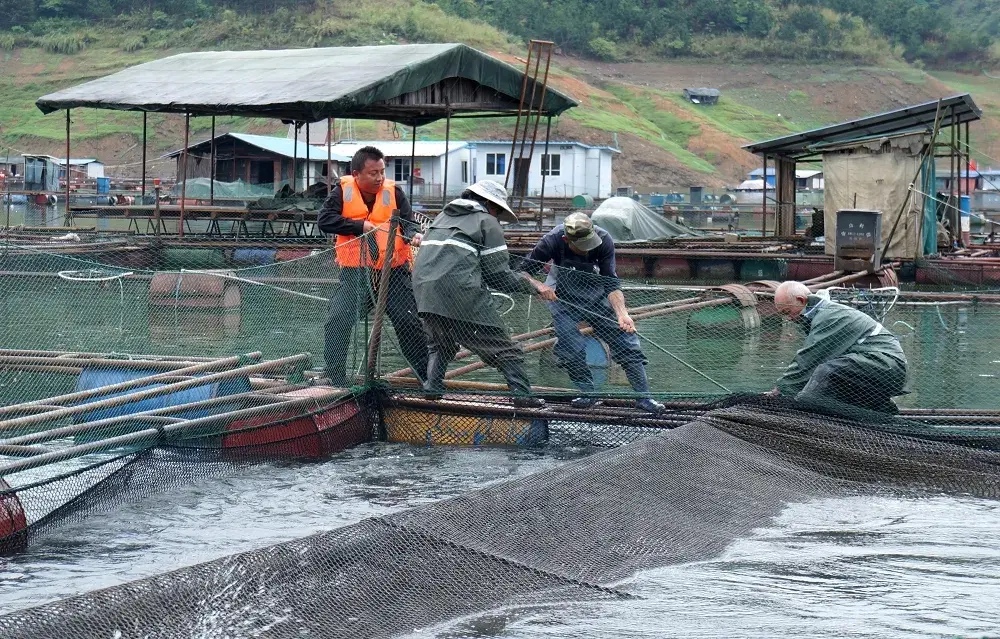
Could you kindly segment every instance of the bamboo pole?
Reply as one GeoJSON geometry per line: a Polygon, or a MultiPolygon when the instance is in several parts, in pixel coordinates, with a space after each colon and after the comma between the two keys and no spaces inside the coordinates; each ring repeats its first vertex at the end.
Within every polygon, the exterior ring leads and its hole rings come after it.
{"type": "MultiPolygon", "coordinates": [[[[108,358],[109,352],[84,352],[16,349],[0,349],[0,356],[22,355],[29,356],[45,356],[50,357],[71,356],[75,358],[108,358]]],[[[111,359],[107,361],[174,361],[186,363],[193,362],[214,361],[222,358],[216,357],[192,357],[186,356],[122,354],[130,359],[125,360],[111,359]]]]}
{"type": "Polygon", "coordinates": [[[109,429],[129,423],[159,422],[168,423],[184,420],[170,415],[197,410],[211,410],[221,405],[230,405],[237,406],[241,409],[256,406],[276,405],[286,400],[269,394],[251,392],[230,395],[173,406],[158,408],[126,415],[121,415],[94,421],[71,425],[0,439],[0,445],[25,445],[36,444],[95,431],[109,429]]]}
{"type": "Polygon", "coordinates": [[[0,478],[17,472],[79,457],[91,453],[104,451],[127,446],[150,447],[164,441],[171,441],[187,431],[215,425],[221,422],[229,422],[256,417],[279,408],[283,410],[290,410],[311,404],[318,404],[318,398],[310,397],[288,401],[190,420],[174,421],[157,428],[150,428],[132,433],[72,447],[35,456],[0,467],[0,478]]]}
{"type": "MultiPolygon", "coordinates": [[[[637,315],[632,319],[637,320],[660,316],[679,311],[688,311],[733,303],[733,299],[727,297],[708,301],[671,307],[637,315]]],[[[479,370],[488,366],[485,362],[480,361],[450,371],[445,375],[445,379],[452,379],[458,376],[479,370]]],[[[522,348],[525,353],[533,352],[551,347],[556,342],[555,338],[539,341],[522,348]]],[[[585,335],[593,334],[593,328],[589,327],[579,331],[585,335]]]]}
{"type": "Polygon", "coordinates": [[[374,313],[371,338],[368,343],[366,374],[366,382],[371,383],[376,376],[377,360],[379,348],[381,344],[381,334],[388,297],[390,279],[392,275],[392,268],[391,264],[394,251],[395,242],[399,227],[399,209],[392,211],[388,233],[388,239],[384,255],[382,256],[383,264],[378,283],[378,290],[374,313]]]}
{"type": "Polygon", "coordinates": [[[157,388],[149,388],[118,396],[76,406],[60,408],[41,415],[35,415],[0,421],[0,432],[26,426],[47,422],[101,409],[110,408],[150,398],[164,395],[252,373],[310,360],[310,355],[305,353],[251,365],[171,384],[166,384],[157,388]]]}
{"type": "Polygon", "coordinates": [[[135,388],[153,383],[164,382],[164,378],[195,374],[222,368],[230,368],[247,359],[258,360],[263,354],[259,352],[255,352],[242,356],[235,356],[213,361],[197,364],[165,373],[159,373],[96,388],[18,404],[0,407],[0,416],[18,412],[29,406],[37,406],[41,404],[52,406],[88,399],[98,396],[135,388]]]}
{"type": "MultiPolygon", "coordinates": [[[[628,310],[629,314],[633,316],[658,309],[695,302],[702,298],[695,297],[679,300],[659,303],[637,307],[628,310]]],[[[512,341],[517,342],[521,342],[554,333],[554,326],[512,336],[512,341]]],[[[385,377],[395,378],[399,377],[412,376],[413,374],[412,368],[407,367],[390,373],[385,377]]],[[[468,358],[474,355],[471,351],[464,349],[458,352],[452,361],[464,359],[468,358]]]]}

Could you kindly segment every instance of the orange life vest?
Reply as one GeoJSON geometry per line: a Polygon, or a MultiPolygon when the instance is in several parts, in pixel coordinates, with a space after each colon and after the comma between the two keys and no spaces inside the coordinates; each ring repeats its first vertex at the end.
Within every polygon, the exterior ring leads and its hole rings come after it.
{"type": "MultiPolygon", "coordinates": [[[[395,195],[395,181],[385,180],[370,212],[356,184],[353,176],[348,175],[340,178],[343,196],[342,214],[345,218],[370,221],[379,228],[373,235],[378,247],[378,258],[374,264],[369,258],[367,238],[358,236],[338,235],[336,243],[336,262],[343,267],[359,267],[363,265],[378,269],[382,267],[388,242],[389,223],[392,213],[397,207],[395,195]],[[362,250],[364,250],[364,262],[362,262],[362,250]]],[[[397,232],[391,263],[393,268],[407,264],[411,257],[410,246],[403,240],[400,228],[397,232]]]]}

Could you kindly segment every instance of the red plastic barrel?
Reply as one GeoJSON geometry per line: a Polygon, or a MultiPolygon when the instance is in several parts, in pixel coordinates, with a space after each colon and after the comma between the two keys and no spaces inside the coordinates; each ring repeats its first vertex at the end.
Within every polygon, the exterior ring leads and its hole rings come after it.
{"type": "Polygon", "coordinates": [[[5,551],[18,550],[24,547],[26,539],[23,534],[27,528],[27,522],[25,513],[21,503],[14,491],[6,492],[11,488],[4,480],[0,478],[0,550],[5,551]]]}
{"type": "Polygon", "coordinates": [[[316,459],[371,440],[371,429],[367,417],[355,401],[329,404],[313,410],[285,411],[232,422],[226,428],[227,434],[223,436],[222,446],[236,456],[279,458],[303,458],[316,459]]]}

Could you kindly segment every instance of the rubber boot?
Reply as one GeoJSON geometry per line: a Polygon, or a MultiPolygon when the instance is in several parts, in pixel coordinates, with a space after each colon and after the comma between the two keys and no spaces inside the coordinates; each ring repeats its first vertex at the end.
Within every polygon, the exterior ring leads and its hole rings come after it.
{"type": "Polygon", "coordinates": [[[564,363],[564,366],[573,384],[584,394],[571,400],[571,406],[575,408],[584,409],[593,407],[600,404],[600,400],[592,395],[595,391],[592,373],[584,358],[578,361],[564,363]]]}
{"type": "Polygon", "coordinates": [[[636,402],[637,408],[653,413],[658,413],[664,410],[664,405],[649,397],[649,387],[648,380],[644,364],[641,362],[628,362],[622,366],[634,391],[641,396],[636,402]]]}
{"type": "Polygon", "coordinates": [[[499,370],[506,380],[513,397],[512,402],[515,407],[528,408],[545,408],[546,402],[542,399],[531,396],[530,384],[522,361],[513,360],[501,362],[499,370]]]}
{"type": "Polygon", "coordinates": [[[441,357],[439,353],[434,352],[429,354],[426,375],[426,379],[423,385],[426,399],[433,400],[439,400],[443,397],[445,390],[444,379],[448,363],[441,357]]]}

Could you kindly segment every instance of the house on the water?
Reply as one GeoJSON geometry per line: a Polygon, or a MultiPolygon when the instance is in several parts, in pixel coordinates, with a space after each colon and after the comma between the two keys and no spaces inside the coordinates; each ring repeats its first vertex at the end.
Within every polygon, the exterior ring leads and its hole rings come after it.
{"type": "MultiPolygon", "coordinates": [[[[506,178],[512,193],[520,193],[527,197],[536,197],[541,194],[543,177],[545,196],[570,198],[582,194],[604,199],[612,195],[612,158],[619,150],[606,146],[596,146],[570,141],[549,142],[549,154],[544,154],[544,144],[536,143],[530,163],[512,167],[511,141],[433,141],[400,139],[338,142],[329,146],[334,177],[349,172],[349,161],[356,151],[365,146],[376,146],[386,155],[386,175],[407,189],[413,181],[414,198],[438,198],[456,196],[479,179],[492,179],[504,183],[506,178]]],[[[307,144],[300,139],[297,144],[294,139],[233,133],[216,136],[216,181],[274,186],[275,191],[290,179],[293,157],[296,164],[296,191],[303,191],[309,186],[326,180],[328,148],[326,144],[307,144]]],[[[188,147],[188,179],[211,176],[211,141],[207,140],[188,147]]],[[[179,150],[167,155],[177,159],[177,176],[181,176],[181,154],[179,150]]]]}
{"type": "MultiPolygon", "coordinates": [[[[316,183],[325,182],[329,170],[334,177],[339,176],[351,159],[338,150],[329,157],[326,145],[309,145],[286,138],[238,133],[225,133],[215,137],[215,165],[213,173],[212,160],[212,139],[206,140],[187,147],[187,179],[213,177],[217,182],[255,185],[271,188],[274,193],[284,185],[292,182],[293,163],[295,173],[294,190],[299,192],[316,183]]],[[[183,152],[179,149],[168,153],[165,157],[176,159],[178,183],[183,175],[183,152]]]]}

